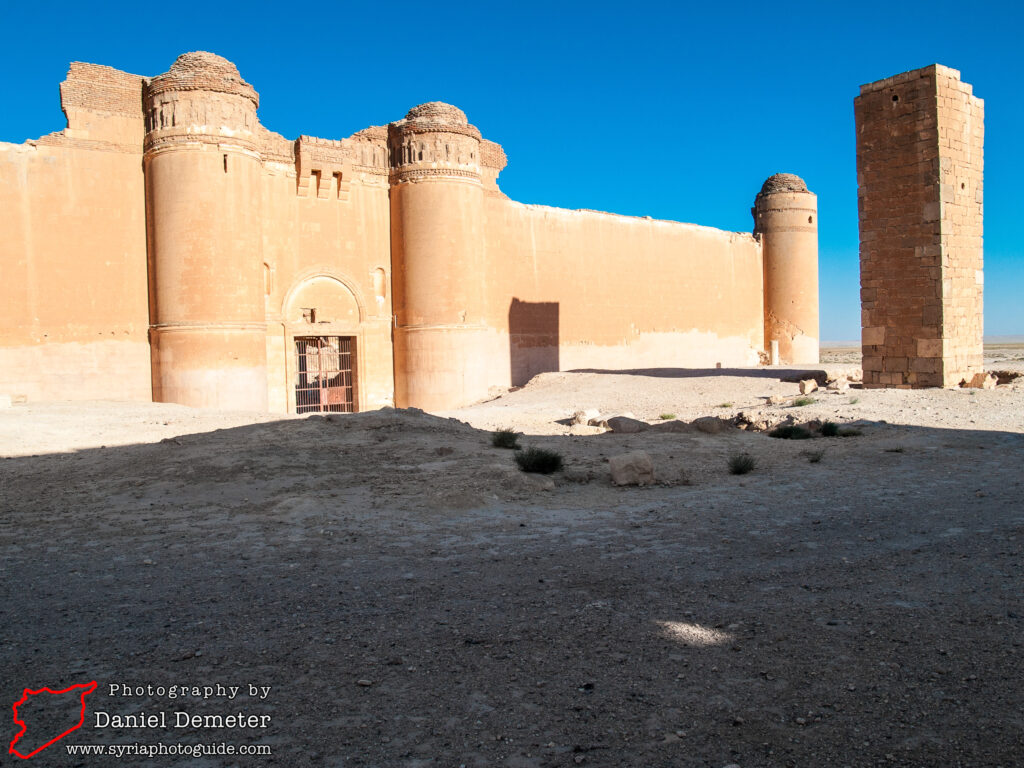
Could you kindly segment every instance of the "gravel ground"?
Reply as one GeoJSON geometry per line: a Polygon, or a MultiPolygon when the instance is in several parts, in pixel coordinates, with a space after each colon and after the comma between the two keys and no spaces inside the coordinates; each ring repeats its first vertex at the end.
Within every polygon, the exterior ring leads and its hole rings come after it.
{"type": "MultiPolygon", "coordinates": [[[[795,370],[752,370],[546,373],[521,390],[449,415],[394,410],[321,419],[200,411],[167,404],[23,404],[0,413],[0,543],[4,618],[0,630],[4,670],[0,701],[15,702],[25,687],[64,687],[96,679],[84,726],[41,754],[47,765],[336,766],[1018,766],[1024,753],[1024,695],[1021,691],[1024,561],[1024,377],[992,390],[815,392],[815,403],[766,405],[765,397],[796,395],[795,370]],[[598,434],[558,422],[586,406],[641,418],[760,415],[771,421],[831,419],[861,431],[859,436],[789,441],[741,430],[598,434]],[[67,755],[64,745],[269,745],[272,755],[141,758],[67,755]],[[549,479],[517,472],[510,452],[490,447],[490,430],[499,425],[521,430],[520,443],[559,450],[567,467],[549,479]],[[649,487],[614,487],[608,479],[607,457],[636,449],[651,454],[659,482],[649,487]],[[175,712],[271,715],[267,728],[173,727],[175,712]],[[232,702],[152,691],[125,698],[110,686],[219,685],[242,688],[232,702]],[[95,727],[96,714],[167,713],[167,728],[95,727]],[[738,452],[755,457],[753,473],[731,476],[726,462],[738,452]],[[266,698],[248,696],[248,685],[271,686],[266,698]]],[[[839,353],[822,368],[850,372],[857,364],[839,353]]],[[[1024,371],[1012,348],[992,366],[1024,371]]]]}

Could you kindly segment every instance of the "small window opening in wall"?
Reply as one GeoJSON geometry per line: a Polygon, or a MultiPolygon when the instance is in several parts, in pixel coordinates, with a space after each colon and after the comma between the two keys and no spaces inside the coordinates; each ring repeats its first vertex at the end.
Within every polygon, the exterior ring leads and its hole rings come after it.
{"type": "Polygon", "coordinates": [[[333,174],[334,183],[334,187],[337,193],[337,197],[340,199],[342,196],[342,173],[338,172],[333,174]]]}
{"type": "Polygon", "coordinates": [[[223,169],[226,174],[228,171],[228,155],[224,153],[223,158],[223,169]]]}
{"type": "Polygon", "coordinates": [[[813,215],[812,215],[808,217],[808,224],[813,223],[813,215]]]}
{"type": "Polygon", "coordinates": [[[962,181],[961,185],[961,189],[964,190],[966,185],[962,181]]]}
{"type": "Polygon", "coordinates": [[[892,102],[895,103],[899,102],[899,96],[896,94],[895,93],[892,97],[892,102]]]}
{"type": "Polygon", "coordinates": [[[303,321],[307,323],[312,324],[316,323],[316,308],[303,308],[302,311],[303,321]]]}

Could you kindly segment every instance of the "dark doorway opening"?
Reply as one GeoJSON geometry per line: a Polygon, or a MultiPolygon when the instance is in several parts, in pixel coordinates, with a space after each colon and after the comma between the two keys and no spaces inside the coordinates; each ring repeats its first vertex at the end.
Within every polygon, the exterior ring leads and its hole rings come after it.
{"type": "Polygon", "coordinates": [[[325,412],[355,412],[355,396],[354,375],[356,358],[354,337],[328,336],[295,337],[296,370],[295,401],[297,413],[325,412]]]}
{"type": "Polygon", "coordinates": [[[559,302],[525,302],[513,297],[509,310],[509,332],[511,385],[522,386],[539,373],[560,370],[559,349],[559,302]]]}

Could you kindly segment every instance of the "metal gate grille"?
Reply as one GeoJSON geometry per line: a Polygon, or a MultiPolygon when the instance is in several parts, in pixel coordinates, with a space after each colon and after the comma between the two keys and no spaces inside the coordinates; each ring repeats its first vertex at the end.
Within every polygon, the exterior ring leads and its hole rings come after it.
{"type": "Polygon", "coordinates": [[[295,337],[297,381],[295,389],[297,413],[324,412],[354,412],[353,366],[354,360],[354,339],[350,337],[327,336],[295,337]]]}

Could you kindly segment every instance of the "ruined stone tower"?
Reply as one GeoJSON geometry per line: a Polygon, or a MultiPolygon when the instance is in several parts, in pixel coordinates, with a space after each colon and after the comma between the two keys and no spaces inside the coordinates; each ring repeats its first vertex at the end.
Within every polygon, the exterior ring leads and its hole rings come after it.
{"type": "Polygon", "coordinates": [[[863,369],[865,387],[901,387],[956,386],[983,370],[982,347],[982,231],[983,103],[961,79],[959,72],[937,64],[863,86],[855,102],[859,199],[863,369]]]}
{"type": "Polygon", "coordinates": [[[261,251],[260,202],[263,169],[256,135],[258,96],[230,61],[204,51],[181,55],[168,72],[149,81],[144,90],[146,129],[144,155],[150,264],[151,328],[154,400],[203,407],[267,410],[266,332],[261,251]]]}
{"type": "Polygon", "coordinates": [[[753,213],[755,220],[755,235],[760,237],[763,251],[764,277],[764,338],[771,364],[817,364],[819,360],[819,309],[818,284],[817,199],[799,176],[781,172],[766,180],[756,198],[753,213]]]}
{"type": "Polygon", "coordinates": [[[468,403],[487,394],[486,345],[483,220],[483,187],[481,179],[481,135],[459,108],[440,102],[430,102],[411,109],[403,120],[390,124],[392,260],[394,279],[396,405],[400,407],[443,408],[454,402],[468,403]]]}

